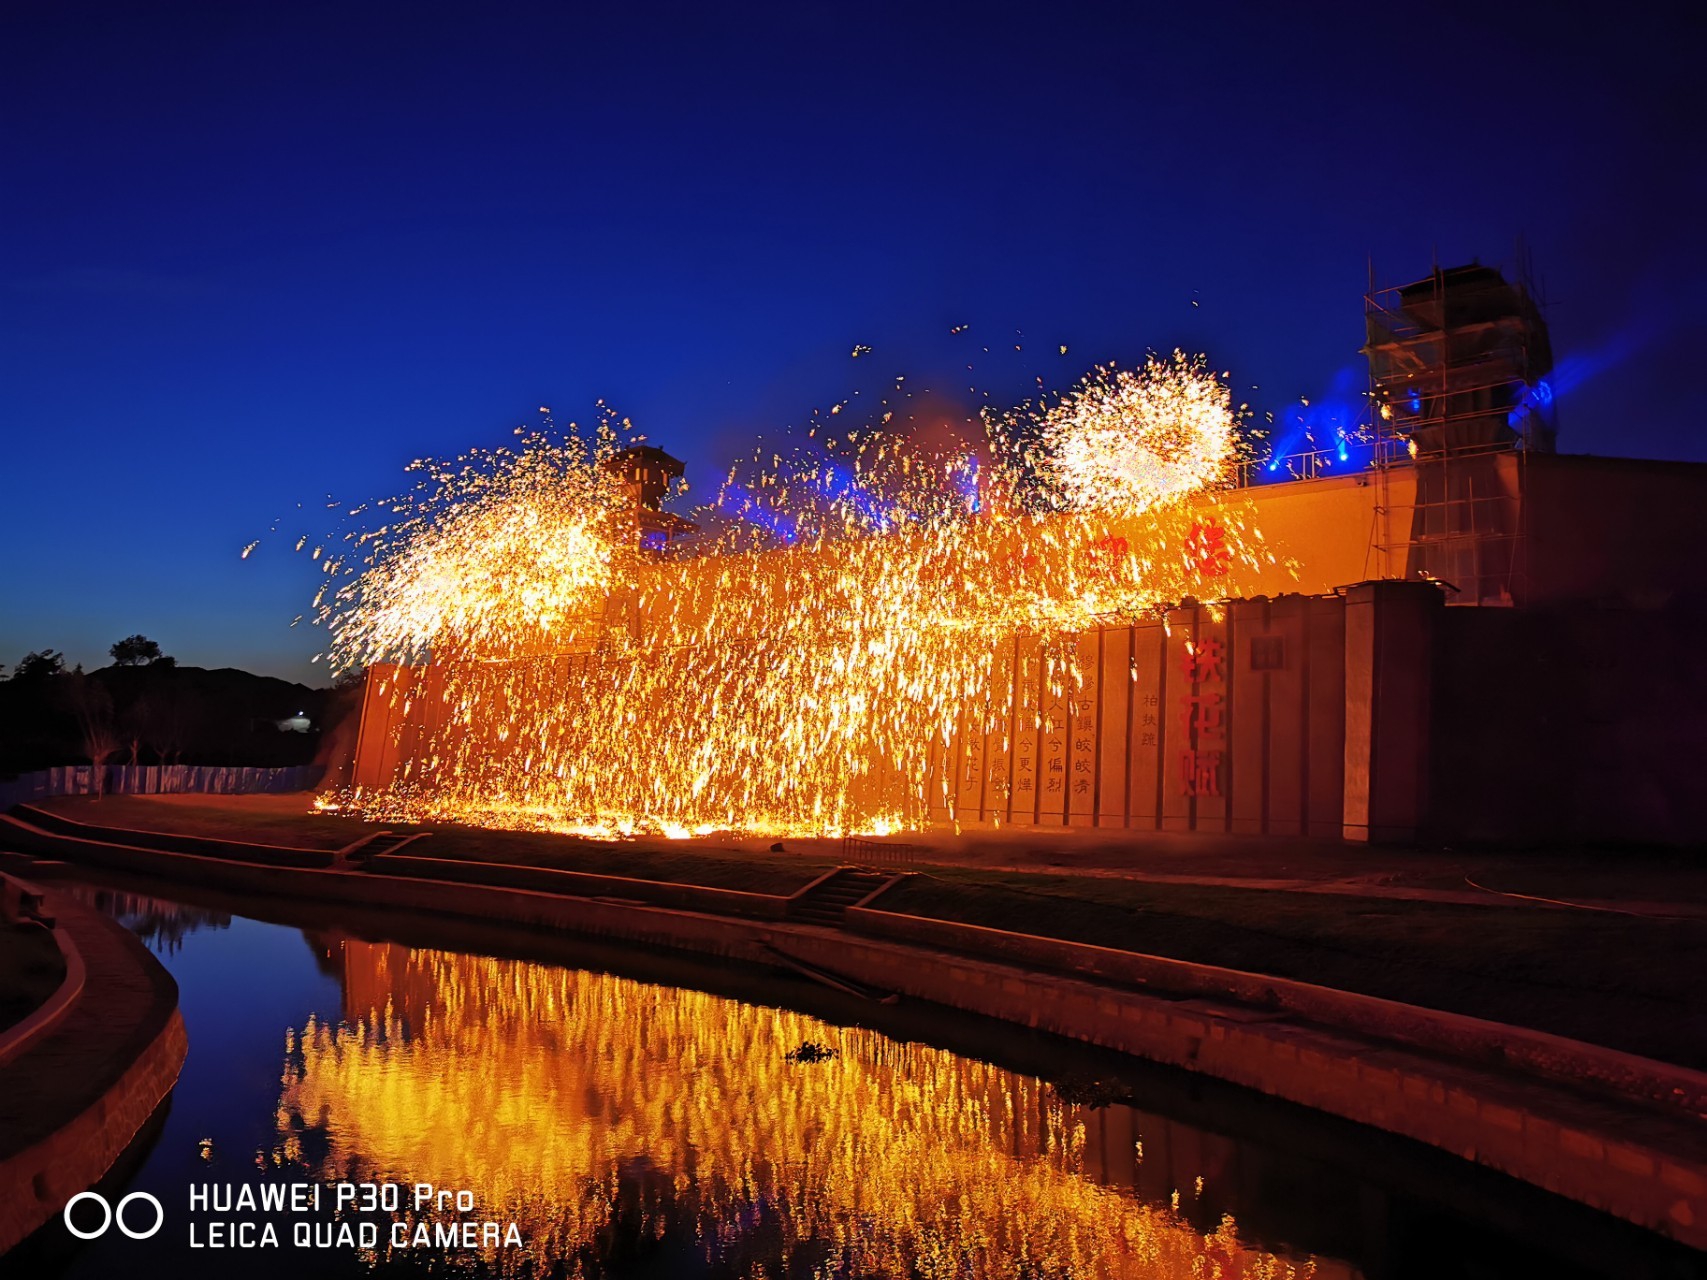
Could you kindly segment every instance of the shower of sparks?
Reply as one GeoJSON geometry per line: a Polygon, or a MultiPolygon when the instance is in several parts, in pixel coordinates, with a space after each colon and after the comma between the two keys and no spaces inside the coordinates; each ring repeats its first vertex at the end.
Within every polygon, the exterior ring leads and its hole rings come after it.
{"type": "Polygon", "coordinates": [[[521,449],[469,459],[453,470],[426,468],[437,488],[407,524],[381,534],[385,544],[373,568],[337,592],[332,620],[337,651],[360,663],[384,656],[406,661],[421,660],[428,652],[501,653],[534,637],[542,640],[601,606],[611,590],[627,509],[627,496],[611,474],[593,464],[599,453],[574,434],[556,442],[541,434],[521,449]]]}
{"type": "Polygon", "coordinates": [[[1044,445],[1052,452],[1057,481],[1070,506],[1096,510],[1122,506],[1138,511],[1214,485],[1227,475],[1235,450],[1230,397],[1226,385],[1208,374],[1201,362],[1177,352],[1167,361],[1151,356],[1141,370],[1098,369],[1042,416],[1044,445]]]}
{"type": "Polygon", "coordinates": [[[327,554],[319,620],[330,628],[335,667],[369,667],[378,696],[389,700],[389,733],[410,739],[391,787],[326,800],[379,816],[600,833],[844,833],[918,828],[953,785],[939,759],[965,709],[990,697],[999,644],[1021,633],[1040,637],[1051,686],[1073,679],[1074,636],[1091,627],[1131,621],[1185,597],[1225,598],[1228,566],[1256,565],[1261,539],[1220,491],[1230,484],[1241,426],[1223,384],[1200,362],[1178,354],[1131,372],[1100,368],[1063,396],[986,419],[979,446],[934,444],[881,428],[789,451],[761,450],[757,476],[732,471],[696,538],[664,555],[645,551],[627,489],[606,463],[636,437],[607,409],[593,432],[534,432],[515,448],[420,464],[416,492],[386,505],[392,524],[349,535],[349,554],[327,554]],[[1209,569],[1196,547],[1206,502],[1227,534],[1228,557],[1209,569]]]}

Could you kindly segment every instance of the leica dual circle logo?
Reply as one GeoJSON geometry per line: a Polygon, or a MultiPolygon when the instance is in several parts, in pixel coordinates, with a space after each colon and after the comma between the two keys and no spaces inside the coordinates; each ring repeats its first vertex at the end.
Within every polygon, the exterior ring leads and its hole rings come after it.
{"type": "Polygon", "coordinates": [[[146,1192],[132,1192],[121,1199],[115,1208],[101,1194],[91,1191],[83,1191],[72,1197],[65,1206],[62,1216],[67,1230],[79,1239],[88,1240],[103,1236],[113,1224],[127,1237],[138,1240],[150,1238],[161,1229],[164,1219],[163,1207],[158,1199],[146,1192]],[[72,1220],[73,1210],[83,1201],[91,1201],[98,1205],[101,1216],[100,1226],[92,1230],[80,1229],[72,1220]],[[127,1209],[137,1200],[153,1207],[153,1223],[144,1230],[137,1230],[127,1219],[127,1209]]]}

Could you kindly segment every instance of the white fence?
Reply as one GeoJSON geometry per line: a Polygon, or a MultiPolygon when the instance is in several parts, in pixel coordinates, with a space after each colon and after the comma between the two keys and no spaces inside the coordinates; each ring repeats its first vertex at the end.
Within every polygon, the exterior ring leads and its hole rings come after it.
{"type": "MultiPolygon", "coordinates": [[[[170,766],[105,765],[105,793],[110,794],[161,794],[184,793],[224,794],[296,792],[317,786],[325,771],[321,764],[283,767],[170,766]]],[[[95,773],[92,764],[54,768],[0,781],[0,813],[16,804],[55,796],[95,794],[95,773]]]]}

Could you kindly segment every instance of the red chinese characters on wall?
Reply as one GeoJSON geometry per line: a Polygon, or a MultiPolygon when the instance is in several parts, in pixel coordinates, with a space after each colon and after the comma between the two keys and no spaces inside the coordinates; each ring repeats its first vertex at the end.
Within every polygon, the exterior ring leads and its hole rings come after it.
{"type": "Polygon", "coordinates": [[[1207,638],[1195,642],[1187,641],[1181,651],[1181,672],[1187,689],[1180,702],[1182,741],[1187,744],[1181,755],[1182,794],[1189,797],[1220,796],[1225,745],[1225,662],[1222,641],[1218,638],[1207,638]]]}
{"type": "Polygon", "coordinates": [[[1003,561],[1009,576],[1017,580],[1023,580],[1041,565],[1040,558],[1030,549],[1019,547],[1008,550],[1003,561]]]}
{"type": "Polygon", "coordinates": [[[1094,576],[1112,579],[1121,577],[1130,553],[1130,544],[1125,537],[1110,535],[1087,544],[1084,553],[1088,568],[1094,576]]]}
{"type": "Polygon", "coordinates": [[[1184,558],[1188,569],[1203,577],[1212,578],[1227,576],[1230,565],[1231,554],[1224,527],[1217,523],[1193,523],[1188,533],[1184,550],[1184,558]]]}

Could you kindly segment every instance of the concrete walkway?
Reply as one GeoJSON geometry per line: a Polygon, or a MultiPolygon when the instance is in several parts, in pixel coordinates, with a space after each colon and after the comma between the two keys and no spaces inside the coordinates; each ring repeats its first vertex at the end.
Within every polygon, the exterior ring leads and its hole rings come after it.
{"type": "MultiPolygon", "coordinates": [[[[875,865],[900,865],[927,872],[935,868],[1115,879],[1152,883],[1458,904],[1608,911],[1653,918],[1707,920],[1707,856],[1687,850],[1479,849],[1374,847],[1328,838],[1277,837],[1027,827],[910,834],[859,842],[875,865]]],[[[839,857],[841,841],[789,839],[784,847],[805,856],[839,857]]],[[[736,842],[740,849],[770,847],[756,840],[736,842]]]]}
{"type": "Polygon", "coordinates": [[[72,934],[85,969],[84,987],[63,1015],[19,1056],[0,1067],[0,1254],[7,1251],[60,1212],[71,1196],[97,1182],[123,1153],[174,1085],[188,1048],[174,980],[131,932],[59,890],[47,894],[47,913],[72,934]]]}
{"type": "Polygon", "coordinates": [[[62,892],[50,892],[49,899],[58,927],[72,930],[87,970],[82,996],[52,1030],[18,1059],[0,1068],[0,1160],[10,1157],[54,1131],[72,1114],[116,1082],[133,1064],[138,1053],[156,1037],[177,1006],[176,984],[132,933],[62,892]]]}
{"type": "MultiPolygon", "coordinates": [[[[1209,886],[1248,890],[1335,895],[1376,900],[1425,901],[1463,905],[1532,906],[1544,908],[1602,911],[1659,919],[1707,919],[1707,904],[1618,900],[1571,901],[1484,888],[1467,877],[1465,890],[1421,888],[1387,883],[1375,878],[1322,881],[1261,877],[1173,874],[1095,867],[1054,866],[1033,861],[1021,863],[975,863],[980,869],[1031,874],[1052,874],[1164,884],[1209,886]]],[[[940,862],[922,866],[963,866],[967,863],[940,862]]]]}
{"type": "MultiPolygon", "coordinates": [[[[1654,918],[1707,919],[1707,857],[1703,851],[1640,849],[1373,847],[1330,837],[1271,836],[1051,827],[1007,827],[909,833],[862,843],[875,866],[897,869],[961,868],[1031,874],[1121,878],[1142,882],[1453,904],[1613,911],[1654,918]]],[[[221,824],[206,824],[204,814],[215,814],[246,831],[245,839],[334,851],[384,825],[308,813],[308,799],[300,795],[146,796],[146,814],[134,814],[137,805],[60,799],[46,807],[81,822],[191,831],[217,837],[221,824]]],[[[636,839],[624,847],[678,855],[696,850],[717,858],[736,853],[769,857],[776,837],[741,837],[724,833],[684,840],[636,839]]],[[[833,864],[846,860],[841,839],[786,837],[782,842],[788,854],[833,864]]],[[[571,849],[581,840],[558,836],[571,849]]]]}

